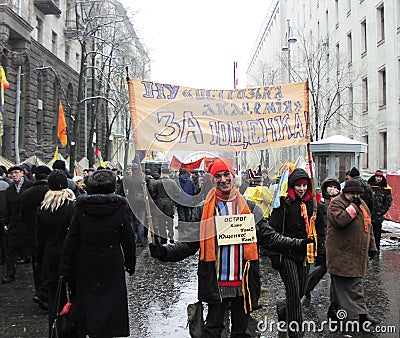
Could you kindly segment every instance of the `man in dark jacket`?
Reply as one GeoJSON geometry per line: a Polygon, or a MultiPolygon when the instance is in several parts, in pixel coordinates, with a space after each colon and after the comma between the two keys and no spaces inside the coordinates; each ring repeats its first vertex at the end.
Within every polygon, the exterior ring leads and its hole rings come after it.
{"type": "Polygon", "coordinates": [[[175,203],[174,201],[181,191],[177,183],[173,179],[169,178],[169,168],[161,168],[161,175],[160,179],[154,181],[151,192],[155,205],[159,208],[152,213],[154,224],[158,226],[158,235],[159,235],[161,244],[167,244],[167,235],[171,244],[174,243],[174,232],[173,221],[175,210],[175,203]]]}
{"type": "Polygon", "coordinates": [[[2,167],[0,167],[0,248],[1,254],[0,265],[5,264],[7,255],[7,239],[5,231],[2,224],[6,224],[7,211],[6,196],[6,191],[9,186],[14,183],[11,183],[5,180],[5,173],[2,167]]]}
{"type": "Polygon", "coordinates": [[[37,228],[36,219],[37,210],[43,200],[45,195],[49,189],[47,182],[48,175],[51,173],[51,169],[44,165],[40,165],[33,168],[32,172],[34,180],[33,184],[21,194],[22,217],[27,223],[27,229],[29,233],[29,249],[31,254],[32,262],[33,277],[35,289],[35,294],[32,298],[33,301],[39,305],[42,309],[47,310],[47,288],[43,286],[40,280],[40,274],[41,268],[38,264],[38,260],[34,251],[35,245],[35,236],[37,228]]]}
{"type": "Polygon", "coordinates": [[[200,248],[200,258],[198,268],[198,297],[199,301],[208,303],[208,313],[203,336],[210,337],[219,337],[224,329],[224,316],[228,303],[230,303],[232,323],[231,336],[249,336],[247,331],[251,311],[259,308],[258,301],[260,294],[260,282],[257,242],[263,246],[281,252],[299,251],[305,254],[306,246],[311,240],[290,239],[275,233],[262,216],[262,212],[254,203],[246,202],[234,184],[235,172],[229,163],[221,159],[215,159],[208,168],[216,187],[210,190],[205,202],[201,216],[201,223],[193,222],[191,225],[197,236],[191,240],[162,246],[150,243],[149,247],[152,256],[162,261],[178,261],[195,254],[200,248]],[[244,243],[239,237],[246,226],[238,220],[230,222],[231,215],[240,215],[247,219],[250,214],[254,214],[254,223],[245,229],[257,230],[256,235],[244,243]],[[230,238],[240,239],[221,243],[221,236],[226,229],[225,225],[231,223],[228,228],[234,228],[230,238]],[[222,225],[223,230],[218,232],[218,237],[215,230],[216,223],[224,220],[228,223],[222,225]]]}
{"type": "Polygon", "coordinates": [[[3,225],[8,237],[7,269],[6,276],[2,278],[2,283],[9,283],[15,280],[17,258],[22,254],[22,259],[26,262],[30,261],[27,251],[29,244],[29,233],[26,222],[22,216],[21,199],[21,195],[26,189],[32,185],[32,181],[25,178],[23,167],[17,165],[9,168],[9,173],[13,181],[13,185],[9,186],[6,191],[6,206],[7,214],[3,225]]]}
{"type": "Polygon", "coordinates": [[[177,228],[181,227],[181,222],[190,222],[192,217],[193,204],[192,196],[196,195],[197,190],[196,189],[195,183],[191,180],[189,172],[185,169],[181,168],[179,171],[178,183],[181,188],[181,195],[177,198],[176,203],[179,223],[177,228]]]}
{"type": "Polygon", "coordinates": [[[377,170],[373,176],[367,181],[372,190],[374,198],[374,205],[371,211],[372,224],[375,238],[375,242],[378,252],[380,251],[380,243],[382,228],[382,223],[384,219],[384,216],[391,206],[392,202],[392,195],[391,191],[392,189],[387,183],[386,178],[381,170],[377,170]]]}

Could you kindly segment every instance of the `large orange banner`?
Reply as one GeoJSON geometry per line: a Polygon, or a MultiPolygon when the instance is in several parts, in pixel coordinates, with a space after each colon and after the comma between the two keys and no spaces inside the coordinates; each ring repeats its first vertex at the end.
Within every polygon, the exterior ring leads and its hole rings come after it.
{"type": "Polygon", "coordinates": [[[129,79],[130,112],[131,112],[136,148],[142,150],[170,151],[175,150],[208,151],[241,151],[299,145],[309,143],[308,110],[308,90],[306,82],[258,87],[233,90],[217,90],[197,89],[134,79],[129,79]]]}

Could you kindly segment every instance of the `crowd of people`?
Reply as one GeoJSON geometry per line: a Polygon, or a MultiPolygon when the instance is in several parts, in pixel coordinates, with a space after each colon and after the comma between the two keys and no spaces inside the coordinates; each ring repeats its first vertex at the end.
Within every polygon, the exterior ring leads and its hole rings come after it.
{"type": "Polygon", "coordinates": [[[24,164],[0,168],[0,228],[1,260],[6,272],[1,281],[5,284],[16,281],[18,264],[32,264],[32,275],[35,291],[32,300],[49,313],[49,336],[60,308],[66,301],[66,295],[57,301],[59,281],[70,286],[77,315],[79,335],[94,337],[129,336],[128,305],[125,272],[132,276],[136,267],[136,250],[147,243],[149,232],[152,237],[149,247],[152,256],[162,261],[179,261],[199,251],[198,282],[198,300],[209,304],[203,337],[220,337],[224,327],[225,312],[229,307],[231,314],[231,336],[248,336],[248,325],[251,312],[260,308],[261,279],[259,273],[259,255],[269,255],[273,269],[278,271],[285,288],[285,298],[277,301],[277,319],[287,323],[289,337],[302,337],[302,300],[310,298],[313,289],[327,272],[331,275],[330,307],[327,311],[327,317],[337,321],[339,308],[357,316],[360,323],[378,324],[379,320],[369,315],[364,295],[363,278],[366,274],[368,258],[373,258],[379,252],[382,223],[392,201],[391,190],[382,171],[378,170],[366,182],[355,167],[347,171],[345,181],[341,183],[337,177],[328,177],[322,182],[319,193],[314,191],[311,179],[304,169],[292,167],[284,193],[276,190],[280,177],[269,178],[267,169],[243,171],[239,180],[229,161],[216,158],[204,172],[182,168],[177,172],[161,167],[158,172],[150,172],[135,163],[123,174],[107,168],[85,169],[81,175],[70,176],[64,161],[56,160],[50,168],[43,165],[35,166],[24,164]],[[216,232],[216,217],[253,214],[256,236],[248,243],[229,242],[220,244],[216,232]],[[197,234],[189,240],[184,236],[188,227],[197,234]]]}

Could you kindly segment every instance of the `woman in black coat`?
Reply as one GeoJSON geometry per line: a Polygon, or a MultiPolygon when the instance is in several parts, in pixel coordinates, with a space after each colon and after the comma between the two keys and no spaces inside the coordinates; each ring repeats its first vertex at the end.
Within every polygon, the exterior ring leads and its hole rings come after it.
{"type": "MultiPolygon", "coordinates": [[[[306,171],[300,168],[296,168],[290,175],[288,181],[288,188],[287,195],[281,198],[279,207],[273,209],[270,219],[270,225],[279,233],[290,238],[305,239],[311,235],[307,226],[313,214],[313,197],[311,181],[306,171]]],[[[297,330],[294,326],[288,328],[289,337],[302,337],[304,332],[301,332],[302,320],[301,299],[305,292],[310,265],[307,261],[305,254],[296,254],[288,253],[281,255],[272,255],[271,258],[272,267],[278,270],[285,287],[285,299],[278,301],[277,308],[278,320],[282,321],[286,320],[287,323],[296,322],[301,330],[297,330]]],[[[319,222],[317,213],[316,223],[319,222]]],[[[320,195],[318,195],[316,200],[320,199],[320,195]]]]}
{"type": "Polygon", "coordinates": [[[124,267],[129,274],[133,275],[136,263],[134,234],[131,225],[129,210],[126,198],[114,194],[116,179],[111,170],[98,170],[88,178],[88,195],[81,195],[77,198],[73,216],[64,246],[62,254],[60,274],[70,281],[74,281],[76,289],[75,298],[71,300],[75,307],[78,318],[78,335],[88,335],[92,338],[99,337],[124,337],[129,336],[128,303],[124,267]]]}
{"type": "MultiPolygon", "coordinates": [[[[49,174],[48,181],[49,190],[45,195],[40,207],[38,209],[36,216],[36,222],[37,230],[36,234],[35,251],[36,251],[38,268],[40,272],[40,279],[43,286],[47,286],[48,294],[49,322],[49,332],[51,332],[51,327],[57,313],[60,309],[55,307],[56,294],[58,283],[58,275],[60,258],[63,245],[71,218],[73,213],[75,195],[68,187],[67,178],[64,172],[60,170],[56,170],[49,174]]],[[[66,302],[66,298],[64,294],[60,302],[61,308],[66,302]]]]}

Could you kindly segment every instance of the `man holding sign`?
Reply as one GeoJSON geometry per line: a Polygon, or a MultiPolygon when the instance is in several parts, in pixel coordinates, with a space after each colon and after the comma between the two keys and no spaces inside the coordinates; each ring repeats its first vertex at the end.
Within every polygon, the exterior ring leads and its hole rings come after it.
{"type": "Polygon", "coordinates": [[[165,245],[149,244],[151,255],[161,261],[180,261],[194,254],[200,249],[200,257],[198,269],[198,301],[208,302],[208,312],[204,329],[203,337],[220,337],[224,327],[224,314],[227,306],[230,302],[232,320],[231,337],[251,337],[247,329],[251,312],[259,308],[258,299],[260,295],[261,284],[259,271],[258,244],[268,249],[284,253],[305,253],[307,244],[313,240],[288,238],[277,234],[267,223],[260,208],[250,201],[246,201],[234,185],[235,172],[229,162],[217,157],[209,166],[208,170],[211,175],[215,186],[208,194],[204,202],[200,222],[192,222],[198,235],[191,241],[187,240],[165,245]]]}

